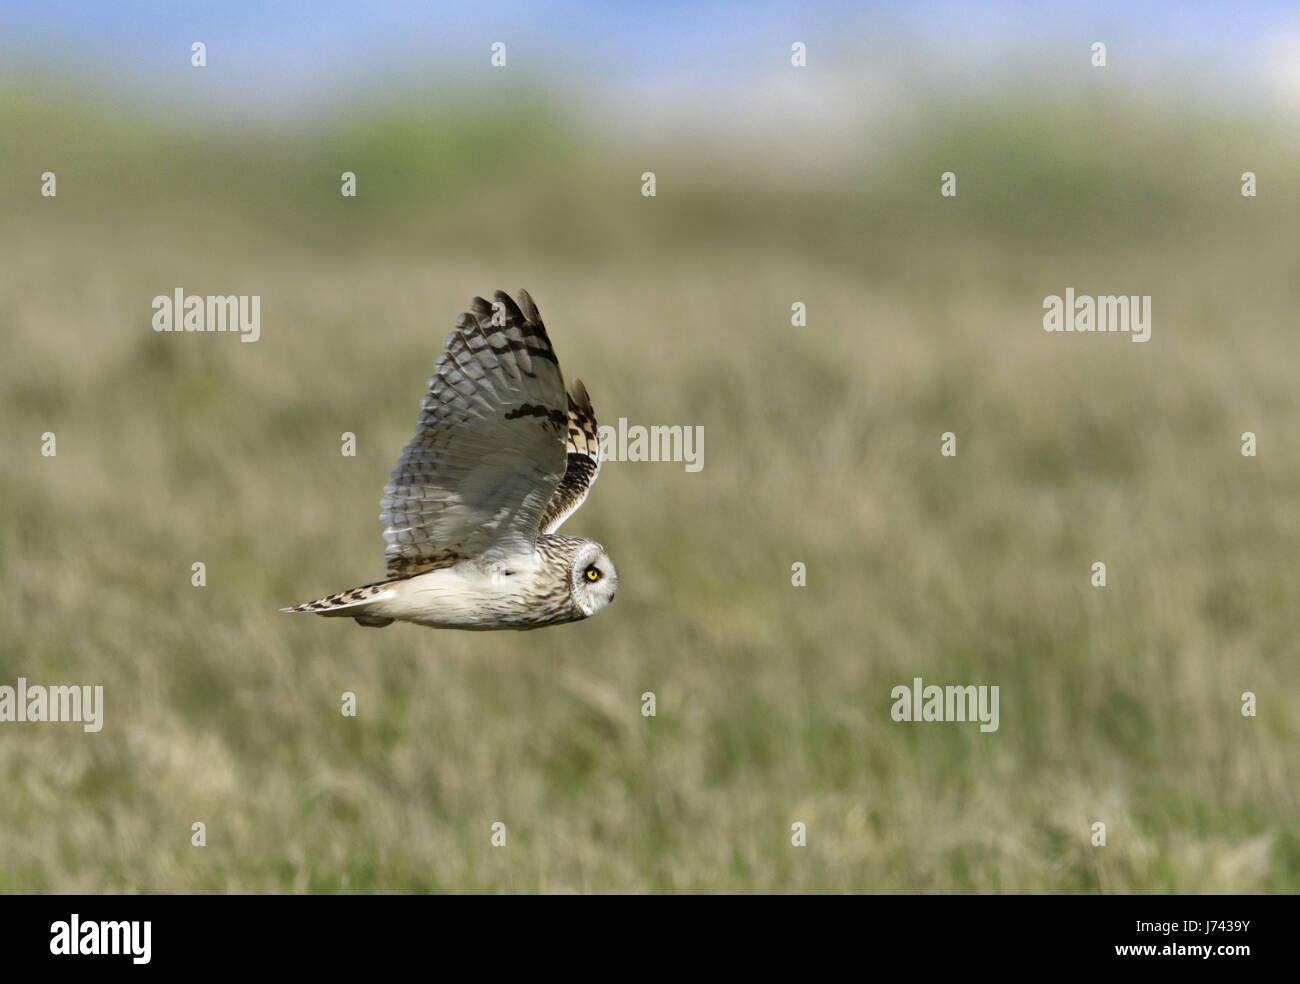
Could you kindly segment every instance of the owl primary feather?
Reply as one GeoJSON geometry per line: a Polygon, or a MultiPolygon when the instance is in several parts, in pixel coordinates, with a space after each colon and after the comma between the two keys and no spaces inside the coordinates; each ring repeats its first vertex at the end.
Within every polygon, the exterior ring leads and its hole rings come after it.
{"type": "Polygon", "coordinates": [[[492,305],[477,296],[448,336],[424,395],[415,436],[404,450],[382,497],[387,578],[280,611],[353,618],[361,625],[380,628],[400,619],[431,627],[478,630],[534,628],[585,619],[610,604],[618,587],[618,574],[601,544],[555,531],[583,503],[601,468],[596,418],[588,393],[579,379],[567,393],[557,359],[534,301],[521,289],[517,302],[499,290],[492,305]]]}

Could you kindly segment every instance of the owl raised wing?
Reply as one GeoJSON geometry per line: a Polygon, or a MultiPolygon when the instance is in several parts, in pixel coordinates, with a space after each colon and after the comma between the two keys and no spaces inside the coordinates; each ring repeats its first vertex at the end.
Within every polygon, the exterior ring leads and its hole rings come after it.
{"type": "Polygon", "coordinates": [[[494,305],[477,296],[448,336],[423,399],[416,434],[404,450],[386,488],[381,505],[389,577],[404,577],[478,557],[491,561],[533,553],[539,532],[550,532],[580,505],[598,470],[594,415],[584,387],[575,383],[576,400],[566,394],[562,374],[538,311],[527,291],[519,291],[519,303],[497,290],[494,305]]]}

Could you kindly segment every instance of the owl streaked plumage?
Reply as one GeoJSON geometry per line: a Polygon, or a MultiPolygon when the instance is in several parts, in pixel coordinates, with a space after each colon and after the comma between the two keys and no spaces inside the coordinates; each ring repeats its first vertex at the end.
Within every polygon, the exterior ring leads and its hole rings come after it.
{"type": "Polygon", "coordinates": [[[433,627],[472,629],[528,629],[587,618],[610,603],[618,586],[618,574],[600,543],[555,532],[585,499],[601,468],[596,418],[587,390],[578,379],[569,393],[536,305],[522,289],[517,302],[499,290],[492,305],[477,296],[447,338],[422,402],[416,434],[404,450],[381,499],[387,578],[280,611],[352,618],[364,626],[381,627],[399,619],[433,627]]]}

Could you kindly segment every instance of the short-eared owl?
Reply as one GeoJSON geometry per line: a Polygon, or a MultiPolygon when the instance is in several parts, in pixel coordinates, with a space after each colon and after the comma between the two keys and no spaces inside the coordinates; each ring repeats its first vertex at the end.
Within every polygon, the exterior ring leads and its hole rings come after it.
{"type": "Polygon", "coordinates": [[[394,469],[382,500],[387,578],[281,611],[351,617],[364,626],[383,627],[398,619],[434,627],[480,630],[527,629],[585,619],[611,603],[618,585],[618,574],[600,543],[555,532],[585,499],[601,468],[596,419],[585,386],[576,379],[569,394],[537,308],[528,293],[520,290],[518,304],[502,291],[495,292],[495,305],[476,297],[448,336],[423,399],[416,433],[394,469]]]}

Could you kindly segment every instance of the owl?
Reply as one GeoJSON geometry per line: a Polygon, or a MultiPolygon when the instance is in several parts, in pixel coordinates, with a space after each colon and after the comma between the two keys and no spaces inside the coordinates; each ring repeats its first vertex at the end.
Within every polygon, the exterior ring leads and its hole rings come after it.
{"type": "Polygon", "coordinates": [[[579,379],[567,394],[560,368],[535,302],[521,289],[517,304],[507,293],[496,291],[494,305],[477,296],[447,338],[422,401],[417,429],[385,487],[380,518],[386,525],[386,578],[280,611],[352,618],[365,627],[384,627],[399,619],[431,627],[473,630],[528,629],[586,619],[610,604],[619,585],[617,571],[600,542],[555,532],[585,499],[601,468],[596,419],[588,393],[579,379]]]}

